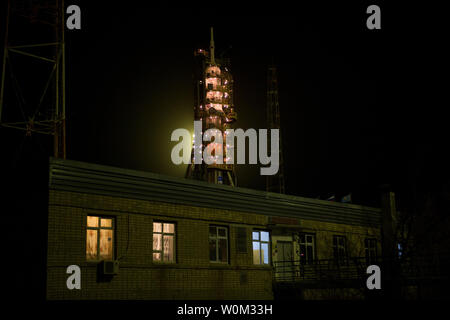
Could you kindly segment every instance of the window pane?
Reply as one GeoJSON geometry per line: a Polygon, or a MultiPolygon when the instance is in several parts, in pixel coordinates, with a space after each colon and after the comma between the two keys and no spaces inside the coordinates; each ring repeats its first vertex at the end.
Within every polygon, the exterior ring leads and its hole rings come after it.
{"type": "Polygon", "coordinates": [[[210,237],[216,237],[217,233],[216,235],[216,227],[212,226],[210,226],[209,229],[209,233],[210,237]]]}
{"type": "Polygon", "coordinates": [[[104,229],[100,229],[100,257],[103,259],[112,260],[113,258],[113,230],[104,229]]]}
{"type": "Polygon", "coordinates": [[[312,243],[312,237],[313,236],[309,235],[306,237],[307,243],[312,243]]]}
{"type": "Polygon", "coordinates": [[[261,240],[264,241],[268,242],[269,240],[269,232],[261,231],[261,240]]]}
{"type": "Polygon", "coordinates": [[[163,229],[164,233],[174,233],[174,224],[170,223],[164,223],[163,225],[163,229]]]}
{"type": "Polygon", "coordinates": [[[157,232],[161,233],[162,231],[162,227],[161,225],[163,224],[159,223],[153,223],[153,232],[157,232]]]}
{"type": "Polygon", "coordinates": [[[89,260],[93,260],[97,259],[97,234],[98,230],[89,230],[88,228],[87,232],[86,245],[86,258],[89,260]]]}
{"type": "Polygon", "coordinates": [[[228,261],[227,252],[228,254],[227,245],[227,239],[220,239],[219,242],[219,261],[224,262],[228,262],[228,261]]]}
{"type": "Polygon", "coordinates": [[[301,244],[300,247],[300,256],[303,257],[305,256],[306,250],[306,246],[303,244],[301,244]]]}
{"type": "Polygon", "coordinates": [[[260,248],[260,243],[258,241],[254,241],[253,244],[253,258],[254,264],[259,264],[261,263],[260,258],[260,251],[259,246],[260,248]]]}
{"type": "Polygon", "coordinates": [[[101,227],[107,227],[111,228],[112,226],[112,219],[107,219],[101,218],[101,227]]]}
{"type": "Polygon", "coordinates": [[[161,261],[161,253],[153,253],[153,260],[156,261],[161,261]]]}
{"type": "Polygon", "coordinates": [[[269,262],[269,247],[268,243],[261,243],[261,248],[262,252],[263,262],[264,264],[268,264],[269,262]]]}
{"type": "Polygon", "coordinates": [[[224,228],[219,228],[218,231],[218,235],[222,237],[226,237],[226,229],[224,228]]]}
{"type": "Polygon", "coordinates": [[[210,261],[217,261],[216,252],[216,241],[215,239],[211,239],[210,238],[209,243],[210,261]]]}
{"type": "Polygon", "coordinates": [[[87,219],[87,226],[90,227],[98,227],[98,222],[99,218],[97,217],[92,216],[88,216],[87,219]]]}
{"type": "Polygon", "coordinates": [[[158,251],[162,250],[162,235],[160,234],[153,234],[153,250],[158,250],[158,251]]]}
{"type": "Polygon", "coordinates": [[[337,244],[337,238],[335,235],[333,238],[333,245],[336,246],[337,244]]]}
{"type": "Polygon", "coordinates": [[[259,232],[253,232],[252,235],[253,240],[259,240],[259,232]]]}
{"type": "Polygon", "coordinates": [[[174,260],[174,238],[171,234],[170,236],[164,236],[164,259],[162,260],[169,262],[173,262],[174,260]]]}
{"type": "Polygon", "coordinates": [[[301,234],[300,237],[300,241],[301,243],[305,243],[305,234],[301,234]]]}
{"type": "Polygon", "coordinates": [[[307,258],[308,262],[312,262],[313,258],[313,250],[312,246],[308,246],[307,249],[307,258]]]}

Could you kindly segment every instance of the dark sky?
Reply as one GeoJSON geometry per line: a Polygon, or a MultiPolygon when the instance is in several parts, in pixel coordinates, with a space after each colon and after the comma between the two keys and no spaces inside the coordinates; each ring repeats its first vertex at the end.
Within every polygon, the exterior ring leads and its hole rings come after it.
{"type": "MultiPolygon", "coordinates": [[[[382,12],[382,30],[366,29],[367,3],[270,8],[211,9],[142,7],[143,2],[106,5],[102,2],[71,1],[80,5],[82,12],[82,30],[66,31],[67,50],[66,57],[67,80],[68,158],[183,177],[187,166],[175,166],[170,160],[170,152],[175,143],[170,142],[170,133],[177,128],[193,129],[193,85],[192,81],[193,49],[209,45],[209,27],[214,25],[216,49],[231,57],[235,87],[235,103],[239,128],[265,128],[266,86],[267,64],[274,60],[279,70],[279,93],[287,177],[287,193],[310,197],[342,196],[352,191],[355,203],[378,205],[380,184],[388,184],[408,202],[415,185],[432,184],[434,180],[448,181],[444,106],[437,94],[449,88],[435,77],[449,66],[442,63],[445,56],[444,41],[438,21],[430,16],[440,9],[380,4],[382,12]]],[[[259,165],[237,167],[239,186],[264,190],[266,182],[259,174],[259,165]]],[[[6,133],[2,127],[2,138],[11,142],[5,153],[17,155],[16,133],[6,133]]]]}

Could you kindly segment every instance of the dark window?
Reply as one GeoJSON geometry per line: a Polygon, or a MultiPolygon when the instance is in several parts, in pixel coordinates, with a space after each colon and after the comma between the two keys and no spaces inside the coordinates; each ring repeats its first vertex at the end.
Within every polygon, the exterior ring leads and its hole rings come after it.
{"type": "Polygon", "coordinates": [[[335,235],[334,237],[333,235],[333,253],[335,262],[338,263],[342,264],[346,262],[347,256],[346,236],[339,236],[335,235]]]}
{"type": "Polygon", "coordinates": [[[228,231],[227,227],[219,226],[209,226],[209,250],[210,262],[228,263],[228,231]]]}
{"type": "Polygon", "coordinates": [[[376,262],[377,258],[377,240],[373,238],[366,238],[365,241],[365,252],[366,260],[367,264],[371,264],[376,262]]]}
{"type": "Polygon", "coordinates": [[[239,253],[247,253],[247,231],[245,227],[237,227],[236,230],[236,252],[239,253]]]}
{"type": "Polygon", "coordinates": [[[300,259],[301,263],[306,264],[312,264],[314,260],[315,256],[315,236],[312,234],[300,234],[299,240],[300,250],[300,259]]]}

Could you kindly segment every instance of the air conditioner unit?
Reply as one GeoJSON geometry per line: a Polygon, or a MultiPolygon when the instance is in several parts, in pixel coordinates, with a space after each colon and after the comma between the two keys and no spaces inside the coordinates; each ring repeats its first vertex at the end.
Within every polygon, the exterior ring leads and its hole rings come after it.
{"type": "Polygon", "coordinates": [[[119,261],[117,260],[105,260],[103,261],[102,262],[102,270],[104,275],[114,275],[118,274],[119,268],[119,261]]]}

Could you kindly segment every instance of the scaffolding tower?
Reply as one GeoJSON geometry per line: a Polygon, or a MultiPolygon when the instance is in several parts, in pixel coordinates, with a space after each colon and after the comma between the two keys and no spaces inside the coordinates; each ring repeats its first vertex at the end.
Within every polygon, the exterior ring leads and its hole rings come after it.
{"type": "MultiPolygon", "coordinates": [[[[279,129],[279,144],[280,148],[279,157],[279,172],[275,175],[270,175],[266,176],[266,191],[268,192],[285,193],[285,185],[284,166],[283,151],[282,136],[280,120],[280,113],[278,97],[278,90],[277,71],[275,65],[269,65],[268,70],[267,93],[267,121],[268,129],[279,129]]],[[[270,134],[269,136],[269,146],[270,144],[270,134]]]]}
{"type": "Polygon", "coordinates": [[[53,136],[54,152],[54,157],[61,158],[66,158],[66,110],[65,77],[64,0],[45,0],[41,1],[25,0],[9,1],[7,9],[4,44],[0,96],[0,126],[24,131],[28,137],[35,133],[53,136]]]}
{"type": "Polygon", "coordinates": [[[226,146],[227,144],[225,130],[231,129],[237,118],[234,108],[233,97],[233,79],[230,70],[230,61],[225,58],[219,58],[215,57],[215,52],[213,32],[213,28],[211,28],[211,38],[209,51],[204,49],[199,49],[194,52],[195,63],[194,72],[194,117],[195,121],[201,121],[202,125],[202,137],[194,137],[194,139],[201,139],[204,135],[206,130],[211,129],[220,131],[223,138],[223,143],[219,144],[214,141],[201,141],[201,150],[196,150],[194,144],[192,152],[191,162],[188,166],[186,174],[187,178],[202,180],[212,183],[236,186],[237,182],[234,164],[230,162],[231,156],[226,154],[226,146]],[[210,149],[211,158],[212,164],[206,164],[202,152],[206,149],[210,149]],[[223,163],[217,163],[215,152],[217,148],[221,149],[223,156],[223,163]],[[194,156],[195,152],[202,153],[202,164],[194,164],[194,156]]]}

